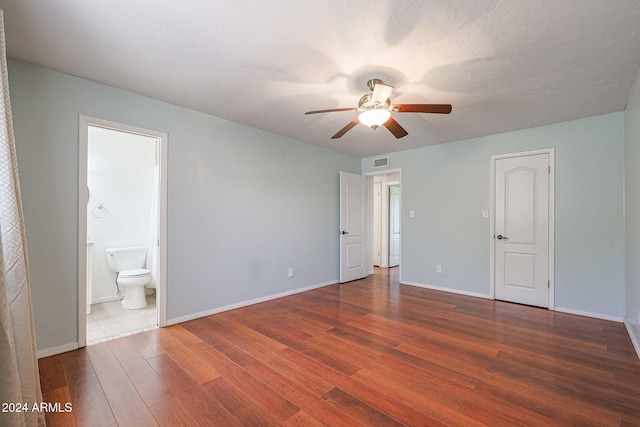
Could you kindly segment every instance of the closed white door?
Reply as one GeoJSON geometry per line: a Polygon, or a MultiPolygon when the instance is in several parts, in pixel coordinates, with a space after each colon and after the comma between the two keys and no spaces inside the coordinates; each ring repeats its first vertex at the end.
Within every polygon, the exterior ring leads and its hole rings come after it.
{"type": "Polygon", "coordinates": [[[495,225],[494,229],[495,291],[495,299],[542,307],[549,307],[549,184],[550,165],[549,153],[496,159],[495,164],[495,225]]]}
{"type": "Polygon", "coordinates": [[[342,283],[362,278],[367,276],[366,255],[366,231],[365,212],[366,190],[366,176],[344,172],[340,172],[340,282],[342,283]]]}
{"type": "Polygon", "coordinates": [[[389,187],[389,267],[394,267],[399,265],[400,259],[400,194],[399,187],[394,185],[389,187]]]}

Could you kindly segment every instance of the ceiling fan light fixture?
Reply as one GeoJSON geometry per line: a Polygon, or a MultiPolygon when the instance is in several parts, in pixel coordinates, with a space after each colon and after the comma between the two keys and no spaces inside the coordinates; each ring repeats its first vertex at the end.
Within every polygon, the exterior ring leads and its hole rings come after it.
{"type": "Polygon", "coordinates": [[[363,124],[373,129],[375,129],[384,124],[391,116],[391,111],[384,109],[373,109],[362,112],[358,117],[358,120],[363,124]]]}
{"type": "Polygon", "coordinates": [[[383,125],[397,139],[407,136],[408,132],[392,117],[392,113],[417,113],[450,114],[452,109],[451,104],[391,104],[390,96],[393,90],[393,86],[387,85],[378,79],[371,79],[366,83],[371,91],[360,98],[357,108],[336,108],[321,110],[306,111],[305,115],[312,114],[332,112],[351,111],[356,111],[360,112],[359,116],[353,119],[345,126],[330,138],[335,139],[340,138],[359,123],[361,123],[374,130],[383,125]]]}

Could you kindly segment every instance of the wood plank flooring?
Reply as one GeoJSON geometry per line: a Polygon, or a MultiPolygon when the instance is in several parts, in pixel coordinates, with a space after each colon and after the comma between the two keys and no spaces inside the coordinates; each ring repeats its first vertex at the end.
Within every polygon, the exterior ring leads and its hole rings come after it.
{"type": "Polygon", "coordinates": [[[594,426],[640,426],[640,361],[622,324],[534,308],[399,285],[395,270],[379,269],[376,275],[359,281],[327,287],[87,347],[39,360],[44,401],[73,404],[72,413],[47,413],[48,426],[295,426],[443,426],[546,426],[551,425],[594,426]]]}

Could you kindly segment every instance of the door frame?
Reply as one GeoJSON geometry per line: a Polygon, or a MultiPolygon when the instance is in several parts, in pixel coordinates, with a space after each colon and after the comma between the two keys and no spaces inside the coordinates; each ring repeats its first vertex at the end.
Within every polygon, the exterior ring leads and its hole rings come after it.
{"type": "Polygon", "coordinates": [[[372,214],[373,228],[375,228],[376,201],[379,200],[378,213],[380,217],[379,241],[376,243],[376,235],[375,230],[372,231],[373,235],[373,249],[371,255],[375,260],[375,244],[379,243],[380,247],[380,260],[379,267],[384,268],[389,268],[390,248],[390,186],[400,186],[399,181],[395,181],[390,181],[377,183],[373,183],[373,198],[374,202],[372,208],[372,214]],[[380,198],[375,193],[375,186],[380,185],[380,198]]]}
{"type": "MultiPolygon", "coordinates": [[[[398,267],[399,280],[402,280],[403,234],[403,219],[402,172],[402,168],[395,168],[393,169],[387,169],[379,171],[363,173],[367,178],[367,213],[369,268],[369,274],[374,274],[373,256],[374,252],[373,231],[374,223],[373,219],[374,181],[374,175],[385,175],[398,173],[398,180],[390,181],[381,183],[382,199],[382,209],[388,209],[389,204],[388,185],[398,185],[400,196],[399,202],[400,206],[400,214],[399,218],[400,224],[400,264],[398,267]],[[385,191],[387,192],[386,199],[386,206],[385,203],[385,191]]],[[[380,262],[388,266],[388,239],[389,241],[388,224],[389,216],[388,212],[382,222],[382,228],[381,232],[384,246],[386,239],[386,263],[380,262]],[[387,225],[384,227],[385,221],[387,225]]],[[[383,246],[381,255],[384,255],[385,250],[383,246]]],[[[385,260],[382,257],[381,261],[385,260]]]]}
{"type": "Polygon", "coordinates": [[[86,347],[86,299],[87,227],[87,203],[88,199],[87,188],[88,130],[90,126],[99,127],[158,139],[159,190],[158,199],[159,203],[158,268],[158,276],[156,280],[156,303],[159,327],[167,326],[167,205],[167,172],[168,134],[83,115],[79,115],[79,175],[78,198],[78,336],[78,347],[86,347]]]}
{"type": "MultiPolygon", "coordinates": [[[[392,267],[390,266],[391,252],[391,195],[390,191],[392,186],[396,186],[400,189],[400,185],[399,181],[391,181],[382,183],[384,202],[383,208],[384,222],[382,223],[383,227],[384,235],[382,235],[383,241],[382,249],[384,257],[384,263],[388,269],[392,267]]],[[[401,216],[401,209],[398,214],[401,216]]]]}
{"type": "Polygon", "coordinates": [[[372,223],[372,228],[371,232],[373,245],[371,254],[373,266],[382,266],[382,250],[381,243],[382,221],[381,213],[382,215],[382,183],[373,183],[373,190],[372,223]]]}
{"type": "Polygon", "coordinates": [[[491,156],[490,183],[490,229],[489,233],[490,249],[490,299],[495,300],[495,200],[496,176],[496,160],[503,159],[521,157],[543,154],[547,154],[549,161],[549,187],[548,196],[549,200],[548,235],[548,242],[549,246],[548,255],[549,275],[548,279],[549,283],[549,310],[555,310],[555,271],[554,269],[555,259],[555,158],[555,148],[542,149],[491,156]]]}

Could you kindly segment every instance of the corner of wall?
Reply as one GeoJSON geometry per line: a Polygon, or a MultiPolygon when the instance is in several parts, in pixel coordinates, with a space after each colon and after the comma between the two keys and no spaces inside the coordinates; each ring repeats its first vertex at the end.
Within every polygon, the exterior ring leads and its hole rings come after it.
{"type": "Polygon", "coordinates": [[[640,189],[640,174],[637,167],[640,162],[640,87],[638,83],[640,76],[639,70],[629,95],[623,116],[623,139],[624,143],[623,158],[623,188],[624,242],[625,324],[639,356],[640,356],[640,268],[635,260],[640,253],[640,223],[637,218],[640,211],[640,197],[637,196],[640,189]]]}
{"type": "Polygon", "coordinates": [[[637,355],[640,359],[640,324],[634,324],[630,323],[626,318],[624,322],[637,355]]]}

